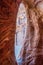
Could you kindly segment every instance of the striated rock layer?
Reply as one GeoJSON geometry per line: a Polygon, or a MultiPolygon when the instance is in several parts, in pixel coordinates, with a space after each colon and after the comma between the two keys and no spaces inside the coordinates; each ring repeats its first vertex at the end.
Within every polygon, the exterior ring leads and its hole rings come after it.
{"type": "MultiPolygon", "coordinates": [[[[22,63],[18,65],[43,65],[43,0],[24,0],[22,1],[26,7],[28,21],[27,22],[28,26],[27,24],[27,32],[25,42],[22,43],[24,43],[24,47],[23,45],[21,53],[23,59],[22,63]]],[[[16,18],[18,10],[18,7],[21,1],[19,0],[0,0],[0,65],[17,65],[17,63],[14,51],[14,43],[15,41],[14,42],[15,37],[16,25],[16,18]]]]}
{"type": "Polygon", "coordinates": [[[17,65],[15,58],[14,51],[14,40],[15,28],[16,22],[16,18],[18,7],[18,1],[16,0],[0,0],[0,65],[17,65]]]}

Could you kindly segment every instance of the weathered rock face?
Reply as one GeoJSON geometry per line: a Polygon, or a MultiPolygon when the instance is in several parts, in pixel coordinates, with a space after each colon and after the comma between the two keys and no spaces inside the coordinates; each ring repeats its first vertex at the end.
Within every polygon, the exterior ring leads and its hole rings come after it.
{"type": "MultiPolygon", "coordinates": [[[[27,65],[43,65],[43,4],[42,6],[43,1],[38,2],[40,1],[38,0],[35,5],[35,1],[34,4],[34,6],[30,7],[28,3],[28,1],[26,1],[26,2],[28,6],[28,10],[27,10],[29,19],[28,23],[29,22],[28,24],[27,35],[24,45],[24,49],[23,54],[24,64],[27,65]],[[37,4],[37,5],[36,6],[36,4],[37,4]],[[41,9],[41,7],[42,7],[42,8],[41,9]],[[40,15],[40,13],[41,13],[41,14],[40,15]],[[30,30],[29,31],[29,29],[30,29],[30,30]],[[30,32],[30,33],[29,34],[29,32],[30,32]],[[29,46],[29,44],[30,44],[30,45],[29,46]]],[[[32,3],[34,2],[32,2],[30,5],[32,4],[33,5],[32,3]]],[[[23,64],[22,63],[22,65],[23,65],[23,64]]]]}
{"type": "Polygon", "coordinates": [[[17,7],[18,4],[16,0],[0,0],[0,65],[16,65],[15,57],[14,52],[14,37],[15,31],[16,21],[16,17],[18,6],[17,7]]]}
{"type": "Polygon", "coordinates": [[[27,34],[23,48],[23,50],[21,52],[23,60],[21,65],[43,65],[43,3],[42,5],[43,1],[42,0],[40,1],[41,0],[36,1],[38,0],[34,1],[31,2],[31,0],[30,1],[31,3],[30,5],[28,0],[27,2],[26,0],[23,2],[26,7],[27,4],[27,15],[28,19],[27,24],[28,22],[27,30],[27,34]],[[33,5],[33,3],[34,3],[34,4],[33,5]],[[41,7],[42,7],[42,8],[41,9],[41,7]],[[41,13],[41,14],[40,15],[40,13],[41,13]]]}
{"type": "MultiPolygon", "coordinates": [[[[27,33],[26,40],[25,41],[22,52],[23,63],[20,65],[43,65],[43,14],[42,11],[43,13],[43,8],[42,6],[41,10],[39,5],[41,5],[37,2],[41,1],[40,2],[42,1],[43,2],[42,0],[34,0],[36,1],[32,0],[24,0],[24,5],[25,5],[29,6],[27,8],[27,16],[29,19],[28,18],[29,22],[28,20],[27,33]],[[40,10],[41,12],[42,13],[40,16],[40,10]]],[[[18,5],[20,4],[20,0],[15,1],[17,0],[0,0],[0,65],[17,65],[17,63],[15,59],[14,46],[14,44],[15,40],[14,42],[15,37],[16,23],[16,17],[18,9],[18,5]]]]}

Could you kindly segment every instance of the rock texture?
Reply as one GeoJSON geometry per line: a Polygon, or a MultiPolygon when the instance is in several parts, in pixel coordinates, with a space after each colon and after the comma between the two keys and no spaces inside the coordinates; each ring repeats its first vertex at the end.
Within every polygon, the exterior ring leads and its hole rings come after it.
{"type": "MultiPolygon", "coordinates": [[[[43,3],[42,5],[42,6],[40,6],[41,2],[42,4],[43,2],[43,0],[23,0],[24,5],[27,7],[27,14],[28,20],[27,24],[28,22],[27,30],[27,34],[23,48],[24,49],[20,52],[22,52],[22,56],[23,60],[22,64],[18,64],[21,65],[43,65],[43,8],[43,3]],[[41,9],[40,7],[41,7],[42,7],[41,9]]],[[[16,59],[15,58],[14,47],[14,43],[15,41],[14,42],[15,37],[16,23],[16,18],[18,10],[18,7],[21,1],[22,0],[0,0],[0,65],[17,65],[16,59]]]]}
{"type": "Polygon", "coordinates": [[[27,14],[28,18],[28,23],[27,30],[27,34],[23,48],[24,48],[23,55],[23,59],[24,61],[22,65],[24,64],[27,65],[43,65],[43,19],[42,21],[43,17],[43,4],[42,6],[43,0],[38,0],[34,1],[34,0],[33,1],[29,0],[28,1],[26,0],[23,2],[27,3],[27,7],[28,5],[27,10],[28,16],[27,14]],[[30,2],[30,3],[29,4],[29,2],[30,2]],[[34,4],[33,5],[33,3],[34,3],[34,4]]]}
{"type": "Polygon", "coordinates": [[[14,50],[14,37],[16,24],[16,18],[18,7],[18,2],[15,0],[0,0],[0,65],[16,65],[17,64],[15,59],[14,50]]]}

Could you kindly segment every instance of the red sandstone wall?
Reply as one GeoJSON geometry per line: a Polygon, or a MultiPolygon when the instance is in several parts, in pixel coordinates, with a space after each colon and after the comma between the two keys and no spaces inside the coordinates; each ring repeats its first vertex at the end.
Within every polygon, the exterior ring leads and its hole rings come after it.
{"type": "MultiPolygon", "coordinates": [[[[15,55],[14,55],[14,34],[15,34],[15,29],[16,29],[16,15],[17,15],[18,6],[20,4],[20,0],[18,0],[16,1],[16,0],[0,0],[0,65],[16,65],[16,61],[15,61],[15,55]]],[[[38,22],[38,25],[39,25],[40,40],[39,40],[39,43],[38,43],[37,50],[36,51],[37,53],[39,53],[39,47],[41,50],[40,50],[42,52],[43,51],[43,21],[42,22],[40,20],[42,20],[40,19],[38,20],[39,22],[38,22]]],[[[39,64],[39,65],[43,65],[43,55],[39,55],[36,57],[35,65],[38,65],[39,64]]],[[[34,5],[32,4],[33,3],[33,1],[31,2],[31,4],[30,4],[31,6],[30,7],[31,8],[32,5],[34,5]],[[32,5],[31,4],[32,4],[32,5]]],[[[29,4],[30,1],[29,0],[27,4],[29,4]]],[[[27,63],[27,65],[29,65],[29,63],[27,63]]],[[[30,17],[31,18],[31,17],[30,17]]],[[[35,27],[35,26],[34,27],[35,27]]],[[[33,45],[33,44],[32,44],[33,45]]],[[[43,53],[42,54],[43,54],[43,53]]],[[[31,63],[31,62],[30,62],[31,63]]],[[[25,63],[26,64],[26,63],[25,63]]]]}
{"type": "Polygon", "coordinates": [[[18,4],[20,3],[20,1],[18,2],[18,0],[0,0],[0,65],[16,65],[15,57],[14,52],[14,37],[15,31],[16,21],[16,17],[18,8],[18,4]]]}

